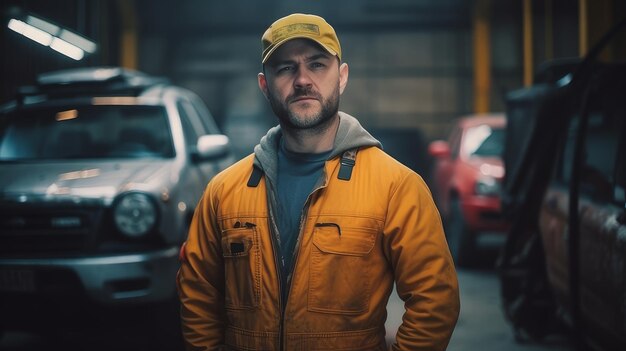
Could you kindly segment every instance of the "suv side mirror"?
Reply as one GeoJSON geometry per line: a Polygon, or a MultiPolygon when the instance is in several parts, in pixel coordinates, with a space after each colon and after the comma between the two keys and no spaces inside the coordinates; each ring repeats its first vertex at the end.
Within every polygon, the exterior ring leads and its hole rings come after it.
{"type": "Polygon", "coordinates": [[[451,154],[450,149],[448,142],[440,140],[438,140],[430,143],[428,147],[428,153],[432,156],[436,158],[449,158],[451,154]]]}
{"type": "Polygon", "coordinates": [[[191,152],[191,156],[194,162],[196,162],[223,157],[230,152],[230,143],[229,139],[226,135],[218,134],[214,134],[210,135],[204,135],[198,138],[196,148],[191,152]]]}

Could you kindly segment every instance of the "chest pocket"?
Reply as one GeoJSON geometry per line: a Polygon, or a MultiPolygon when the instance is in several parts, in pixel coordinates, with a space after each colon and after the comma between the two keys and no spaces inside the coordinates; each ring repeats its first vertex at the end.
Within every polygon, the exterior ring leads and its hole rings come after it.
{"type": "Polygon", "coordinates": [[[340,314],[359,314],[368,311],[371,283],[368,278],[371,267],[371,253],[376,241],[376,230],[369,228],[341,228],[336,225],[319,224],[314,228],[313,239],[313,245],[311,249],[309,287],[308,296],[308,310],[318,312],[340,314]]]}
{"type": "Polygon", "coordinates": [[[224,261],[225,277],[225,307],[228,309],[247,309],[259,307],[261,298],[261,259],[257,232],[255,226],[223,230],[221,242],[224,261]]]}

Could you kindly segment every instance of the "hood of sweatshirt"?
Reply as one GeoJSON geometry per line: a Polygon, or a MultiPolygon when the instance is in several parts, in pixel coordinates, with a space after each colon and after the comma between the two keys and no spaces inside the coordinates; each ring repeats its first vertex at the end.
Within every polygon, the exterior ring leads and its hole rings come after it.
{"type": "MultiPolygon", "coordinates": [[[[340,111],[339,116],[340,120],[338,129],[335,137],[333,149],[329,157],[330,160],[348,150],[361,147],[372,146],[382,148],[381,143],[377,140],[361,126],[357,119],[345,113],[340,111]]],[[[280,126],[275,126],[269,130],[265,136],[261,138],[260,143],[256,145],[254,149],[255,159],[255,164],[261,168],[270,181],[274,184],[276,179],[278,147],[282,132],[280,126]]]]}

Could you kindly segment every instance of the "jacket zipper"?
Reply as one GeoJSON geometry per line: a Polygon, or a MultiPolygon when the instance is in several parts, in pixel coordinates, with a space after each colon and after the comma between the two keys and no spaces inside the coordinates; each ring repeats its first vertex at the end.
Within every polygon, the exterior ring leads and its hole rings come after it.
{"type": "MultiPolygon", "coordinates": [[[[268,204],[270,227],[273,231],[272,239],[272,243],[274,254],[274,259],[279,282],[279,292],[278,296],[280,309],[279,336],[279,350],[284,351],[285,343],[285,337],[283,332],[286,308],[286,300],[283,305],[283,297],[282,288],[287,289],[288,294],[290,293],[292,272],[297,262],[300,240],[304,226],[306,217],[310,204],[310,199],[312,195],[321,189],[326,187],[328,182],[326,169],[324,167],[323,174],[324,182],[310,193],[307,197],[300,219],[300,226],[297,240],[294,249],[294,254],[287,281],[285,287],[282,286],[282,262],[280,262],[278,252],[280,252],[279,247],[279,235],[278,228],[275,222],[274,211],[274,205],[275,201],[273,188],[269,181],[266,181],[269,189],[268,204]]],[[[285,297],[288,299],[288,295],[285,297]]]]}
{"type": "MultiPolygon", "coordinates": [[[[300,217],[299,230],[297,240],[295,245],[293,254],[291,267],[289,272],[293,273],[295,267],[297,262],[298,257],[300,240],[306,223],[306,219],[310,205],[310,199],[313,194],[321,189],[325,187],[325,184],[312,191],[309,195],[306,200],[300,217]]],[[[287,279],[287,288],[290,293],[291,286],[291,278],[294,274],[290,274],[287,279]]]]}
{"type": "Polygon", "coordinates": [[[269,181],[265,181],[269,189],[268,196],[268,205],[270,228],[273,234],[271,237],[271,241],[274,255],[275,266],[277,271],[278,281],[278,299],[281,319],[280,317],[278,336],[279,334],[279,350],[284,350],[284,344],[282,336],[283,332],[284,314],[285,306],[283,306],[282,291],[283,288],[282,283],[282,262],[280,261],[278,253],[280,252],[279,245],[279,235],[278,228],[275,222],[274,211],[274,191],[269,181]]]}
{"type": "MultiPolygon", "coordinates": [[[[286,287],[287,291],[287,301],[291,291],[291,283],[295,266],[296,266],[298,257],[300,242],[304,228],[306,223],[306,219],[310,205],[310,200],[313,194],[322,189],[326,187],[327,182],[325,169],[324,168],[323,173],[324,182],[316,188],[308,195],[302,210],[300,218],[299,230],[297,240],[295,244],[294,249],[292,260],[291,267],[289,267],[289,274],[287,277],[286,287]]],[[[281,312],[281,328],[284,322],[286,309],[286,303],[285,306],[281,312]]],[[[283,350],[285,337],[282,332],[282,327],[280,336],[281,342],[281,350],[283,350]]]]}

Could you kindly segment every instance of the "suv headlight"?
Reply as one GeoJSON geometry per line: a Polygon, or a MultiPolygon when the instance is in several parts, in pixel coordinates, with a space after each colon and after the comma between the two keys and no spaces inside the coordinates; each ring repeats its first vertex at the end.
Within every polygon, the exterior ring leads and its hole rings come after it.
{"type": "Polygon", "coordinates": [[[495,178],[489,177],[483,177],[478,179],[475,185],[475,193],[479,195],[488,196],[495,196],[499,195],[501,191],[501,187],[499,182],[495,178]]]}
{"type": "Polygon", "coordinates": [[[155,226],[157,219],[157,209],[153,201],[148,195],[141,193],[129,193],[119,198],[114,207],[113,212],[114,221],[117,228],[121,233],[131,238],[138,238],[143,236],[150,232],[155,226]]]}

